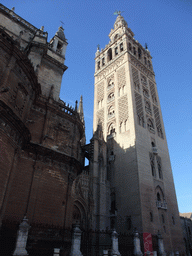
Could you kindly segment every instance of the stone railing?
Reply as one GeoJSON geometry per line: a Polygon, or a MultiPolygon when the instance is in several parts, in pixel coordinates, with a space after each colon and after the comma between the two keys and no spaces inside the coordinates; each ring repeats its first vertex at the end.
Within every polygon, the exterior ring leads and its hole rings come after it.
{"type": "Polygon", "coordinates": [[[159,208],[167,210],[167,204],[164,200],[163,202],[157,200],[156,203],[157,208],[159,208]]]}
{"type": "Polygon", "coordinates": [[[0,11],[4,11],[5,12],[9,15],[16,21],[20,22],[21,23],[27,27],[31,30],[35,31],[33,32],[37,31],[37,28],[32,25],[28,22],[19,16],[20,15],[15,14],[15,12],[5,7],[4,5],[0,4],[0,11]]]}

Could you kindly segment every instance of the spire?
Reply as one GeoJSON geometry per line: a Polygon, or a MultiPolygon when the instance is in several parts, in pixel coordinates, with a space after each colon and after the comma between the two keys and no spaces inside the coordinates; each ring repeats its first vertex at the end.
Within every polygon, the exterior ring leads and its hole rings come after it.
{"type": "Polygon", "coordinates": [[[83,104],[83,98],[81,94],[79,105],[78,111],[80,118],[80,119],[84,124],[84,117],[83,104]]]}

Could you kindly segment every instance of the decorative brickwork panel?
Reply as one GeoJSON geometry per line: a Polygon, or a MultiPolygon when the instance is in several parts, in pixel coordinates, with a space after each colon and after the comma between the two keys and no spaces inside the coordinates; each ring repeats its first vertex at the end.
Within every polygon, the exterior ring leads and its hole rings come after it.
{"type": "Polygon", "coordinates": [[[145,76],[141,74],[141,81],[142,85],[147,87],[148,86],[147,81],[147,80],[146,76],[145,76]]]}
{"type": "Polygon", "coordinates": [[[140,90],[139,74],[138,70],[133,67],[132,68],[132,75],[133,79],[134,89],[139,92],[140,90]]]}
{"type": "Polygon", "coordinates": [[[122,67],[122,68],[118,70],[117,74],[118,84],[118,88],[124,87],[126,84],[125,68],[126,67],[122,67]]]}
{"type": "Polygon", "coordinates": [[[150,90],[153,103],[157,105],[158,104],[157,101],[156,93],[155,89],[155,85],[151,82],[149,82],[150,90]]]}
{"type": "Polygon", "coordinates": [[[143,128],[144,126],[144,113],[143,108],[142,97],[139,93],[135,92],[135,97],[136,111],[138,119],[138,124],[142,126],[143,128]]]}
{"type": "Polygon", "coordinates": [[[154,114],[155,120],[155,121],[158,134],[159,137],[163,138],[163,135],[161,122],[160,115],[158,107],[157,108],[154,104],[153,107],[154,114]]]}
{"type": "Polygon", "coordinates": [[[98,102],[102,100],[104,97],[104,82],[100,83],[97,87],[97,100],[98,102]]]}
{"type": "Polygon", "coordinates": [[[127,95],[122,96],[120,99],[119,97],[118,103],[119,117],[119,121],[120,123],[126,120],[127,118],[128,120],[128,104],[127,95]]]}

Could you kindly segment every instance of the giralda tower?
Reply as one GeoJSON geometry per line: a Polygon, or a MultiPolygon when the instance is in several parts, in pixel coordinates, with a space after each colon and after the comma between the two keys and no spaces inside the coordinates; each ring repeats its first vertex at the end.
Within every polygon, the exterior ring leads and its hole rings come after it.
{"type": "MultiPolygon", "coordinates": [[[[183,241],[176,196],[168,149],[162,115],[157,90],[150,52],[146,49],[135,39],[133,33],[122,16],[119,13],[113,27],[109,35],[110,41],[108,45],[102,50],[97,49],[95,61],[94,115],[93,128],[94,132],[97,130],[98,124],[102,127],[103,136],[107,146],[106,166],[106,180],[110,183],[111,189],[111,211],[115,212],[116,216],[116,226],[117,232],[132,232],[135,227],[139,232],[155,234],[160,232],[163,237],[166,252],[177,251],[183,251],[183,241]]],[[[106,219],[110,217],[107,209],[106,211],[106,219]]]]}

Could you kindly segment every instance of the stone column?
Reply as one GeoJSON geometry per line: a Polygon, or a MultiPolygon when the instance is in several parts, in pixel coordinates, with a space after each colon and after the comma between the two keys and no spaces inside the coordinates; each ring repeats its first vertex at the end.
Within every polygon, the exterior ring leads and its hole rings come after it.
{"type": "Polygon", "coordinates": [[[162,256],[166,256],[166,254],[164,250],[164,247],[162,235],[161,236],[160,232],[158,232],[158,241],[159,255],[162,256]]]}
{"type": "Polygon", "coordinates": [[[138,230],[135,230],[134,235],[134,255],[137,256],[142,256],[143,255],[141,251],[140,241],[139,234],[137,231],[138,230]]]}
{"type": "Polygon", "coordinates": [[[24,256],[28,255],[28,254],[26,250],[26,246],[28,237],[28,232],[30,228],[30,225],[28,224],[28,220],[25,216],[22,222],[19,226],[19,229],[17,235],[16,247],[14,252],[13,255],[24,256]]]}
{"type": "Polygon", "coordinates": [[[78,224],[75,224],[73,230],[72,243],[70,256],[83,256],[80,250],[81,240],[81,235],[82,231],[80,229],[78,224]]]}
{"type": "Polygon", "coordinates": [[[111,237],[112,241],[112,255],[114,256],[119,255],[117,256],[121,256],[121,255],[118,248],[118,235],[115,229],[114,231],[113,229],[111,237]]]}

